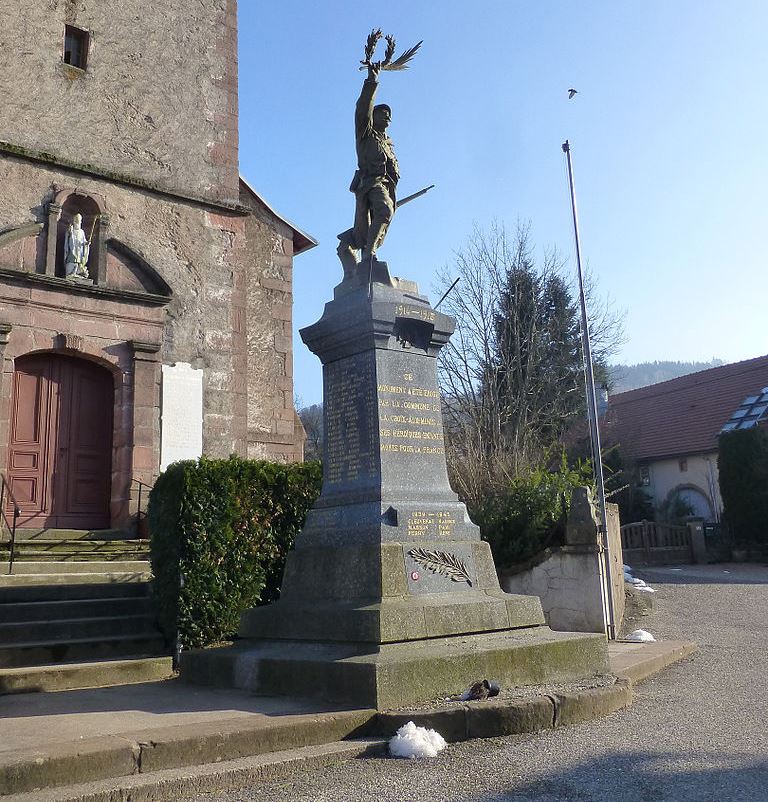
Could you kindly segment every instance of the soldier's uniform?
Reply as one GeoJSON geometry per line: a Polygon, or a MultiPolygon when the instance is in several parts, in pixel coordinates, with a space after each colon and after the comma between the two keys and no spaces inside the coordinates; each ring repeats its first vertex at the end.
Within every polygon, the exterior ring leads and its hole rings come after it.
{"type": "Polygon", "coordinates": [[[339,235],[340,243],[338,251],[346,270],[355,264],[356,260],[350,252],[355,249],[363,250],[365,256],[374,253],[384,239],[396,207],[396,188],[399,177],[399,168],[391,139],[383,132],[376,131],[373,126],[374,99],[378,84],[376,80],[369,78],[364,81],[361,93],[356,105],[355,119],[356,143],[358,166],[350,188],[356,195],[356,208],[353,228],[339,235]]]}

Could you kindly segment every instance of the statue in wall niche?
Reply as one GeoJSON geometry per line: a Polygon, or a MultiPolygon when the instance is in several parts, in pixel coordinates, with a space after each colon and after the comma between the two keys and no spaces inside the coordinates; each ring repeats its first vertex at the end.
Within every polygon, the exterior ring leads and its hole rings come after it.
{"type": "Polygon", "coordinates": [[[395,39],[387,34],[385,58],[379,61],[373,60],[377,45],[382,36],[381,30],[376,29],[368,36],[361,68],[368,71],[355,111],[355,132],[357,156],[357,168],[349,189],[355,194],[355,214],[353,227],[338,236],[340,241],[337,251],[343,266],[345,279],[353,274],[358,264],[367,264],[374,259],[377,248],[381,246],[397,206],[402,205],[396,201],[396,190],[400,175],[392,141],[386,134],[392,115],[390,107],[385,104],[374,105],[380,72],[404,70],[419,48],[421,41],[394,60],[395,39]]]}
{"type": "Polygon", "coordinates": [[[91,239],[93,235],[93,228],[89,239],[82,228],[82,215],[78,213],[73,216],[73,222],[69,225],[65,238],[64,249],[65,277],[89,278],[87,263],[89,258],[91,239]]]}

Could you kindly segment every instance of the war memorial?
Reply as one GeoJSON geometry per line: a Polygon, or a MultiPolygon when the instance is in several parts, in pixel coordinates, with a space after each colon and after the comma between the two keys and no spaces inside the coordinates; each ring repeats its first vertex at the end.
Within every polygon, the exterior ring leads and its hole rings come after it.
{"type": "Polygon", "coordinates": [[[395,211],[399,170],[387,129],[392,113],[388,105],[373,105],[381,72],[403,69],[418,51],[418,45],[394,60],[395,40],[387,36],[385,59],[373,61],[381,33],[375,30],[368,39],[362,64],[368,72],[355,112],[358,167],[351,186],[356,202],[354,226],[340,235],[338,253],[345,272],[320,320],[300,332],[304,343],[323,363],[325,432],[322,491],[288,557],[279,602],[245,611],[235,646],[183,653],[181,675],[190,682],[238,687],[266,695],[314,696],[341,703],[387,709],[458,693],[478,679],[489,678],[505,687],[574,680],[608,672],[607,644],[604,635],[552,631],[546,624],[539,598],[502,592],[491,552],[448,482],[436,356],[452,335],[456,321],[433,308],[414,282],[391,276],[387,263],[376,258],[395,211]]]}

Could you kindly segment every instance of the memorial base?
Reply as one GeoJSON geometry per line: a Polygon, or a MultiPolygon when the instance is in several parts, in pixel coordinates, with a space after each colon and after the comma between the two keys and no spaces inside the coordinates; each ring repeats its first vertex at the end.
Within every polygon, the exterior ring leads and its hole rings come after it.
{"type": "Polygon", "coordinates": [[[607,643],[603,635],[553,632],[546,625],[539,598],[507,594],[501,590],[490,549],[449,484],[436,359],[454,329],[454,320],[432,308],[413,283],[394,280],[384,285],[374,276],[373,283],[349,281],[338,286],[321,319],[301,332],[303,340],[324,364],[324,433],[323,488],[287,558],[279,602],[243,612],[238,647],[185,653],[181,665],[182,677],[192,682],[238,687],[261,694],[317,697],[343,704],[384,709],[414,704],[462,692],[478,679],[495,680],[505,687],[583,679],[608,671],[607,643]]]}
{"type": "Polygon", "coordinates": [[[608,672],[606,641],[603,635],[555,632],[544,626],[516,630],[375,645],[274,640],[249,641],[233,647],[208,650],[193,650],[182,655],[181,669],[182,677],[195,683],[223,687],[235,687],[261,695],[313,696],[342,704],[386,710],[459,693],[476,681],[485,678],[499,682],[502,688],[573,681],[608,672]]]}

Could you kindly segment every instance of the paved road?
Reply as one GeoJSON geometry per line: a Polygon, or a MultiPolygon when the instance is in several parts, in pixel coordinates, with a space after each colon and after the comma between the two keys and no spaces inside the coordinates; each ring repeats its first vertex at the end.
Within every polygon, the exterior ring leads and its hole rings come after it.
{"type": "Polygon", "coordinates": [[[597,721],[539,734],[453,744],[433,760],[409,761],[384,758],[353,761],[297,776],[294,782],[279,782],[240,791],[197,797],[195,802],[428,802],[707,802],[768,801],[768,567],[727,565],[636,571],[656,589],[654,610],[638,624],[660,638],[693,639],[700,645],[697,653],[638,687],[633,707],[597,721]]]}

